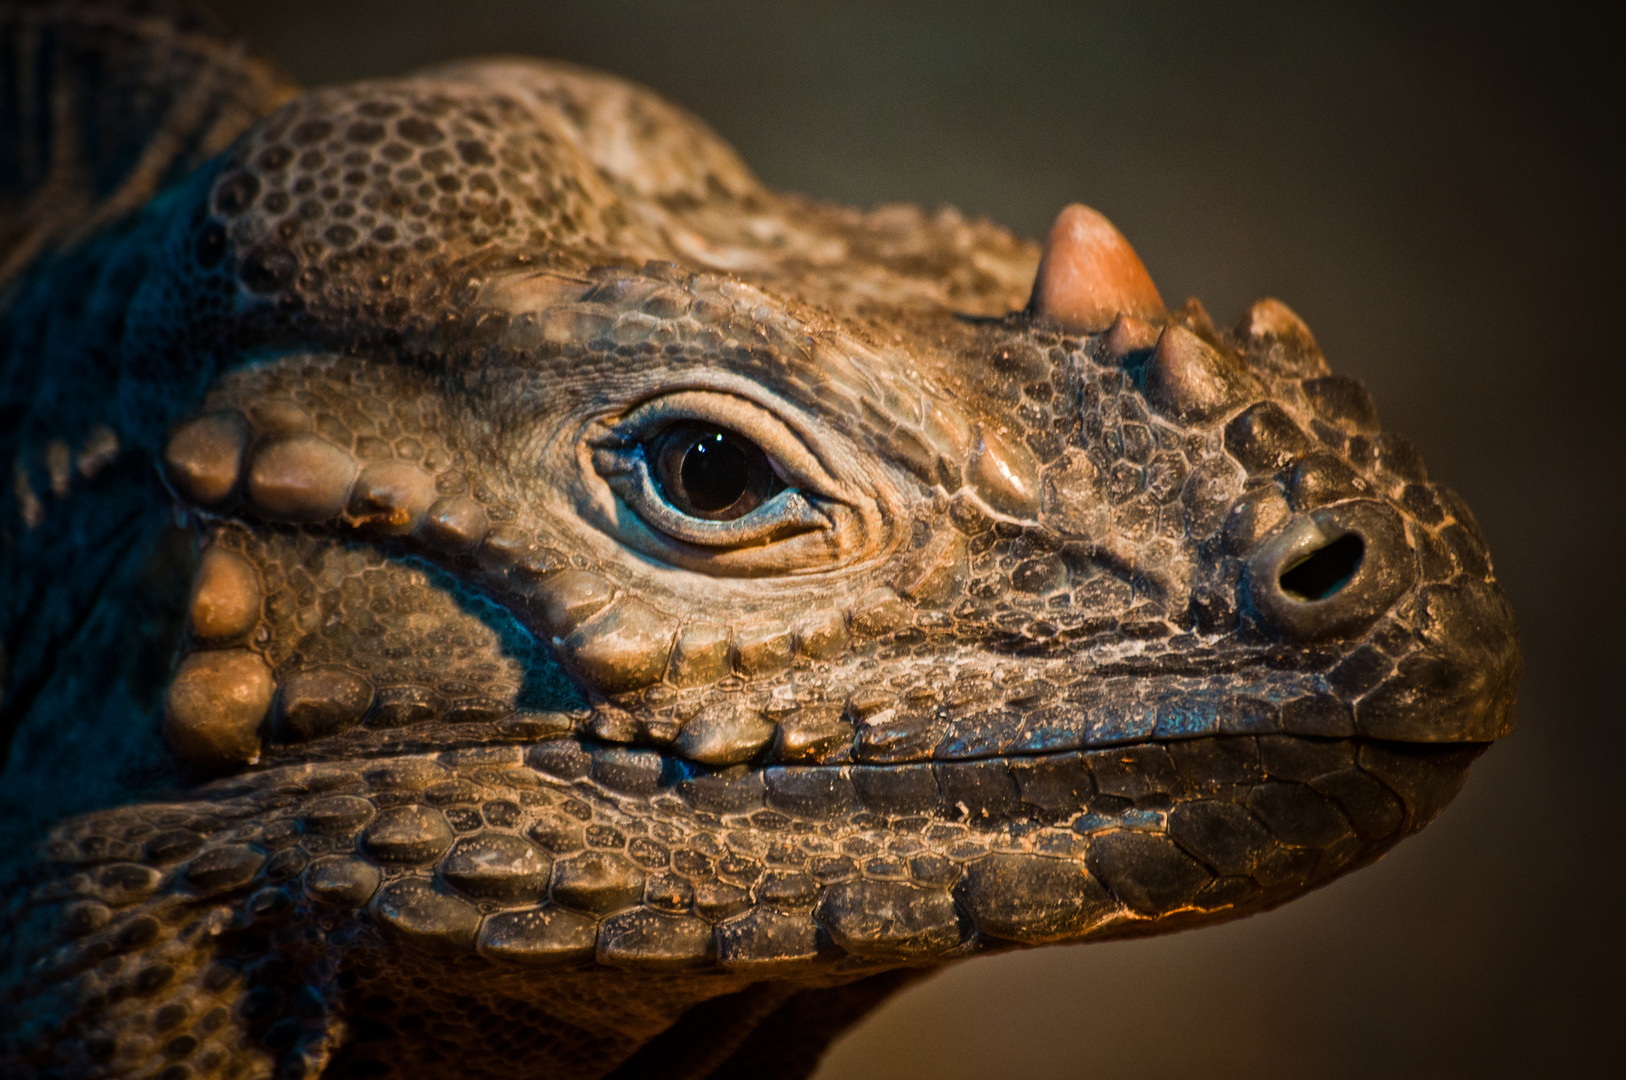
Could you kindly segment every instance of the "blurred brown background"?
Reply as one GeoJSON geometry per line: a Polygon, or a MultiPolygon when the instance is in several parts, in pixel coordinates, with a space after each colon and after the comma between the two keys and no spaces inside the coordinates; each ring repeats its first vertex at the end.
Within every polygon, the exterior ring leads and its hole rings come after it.
{"type": "Polygon", "coordinates": [[[1623,835],[1626,603],[1616,508],[1622,497],[1622,191],[1626,40],[1591,13],[1538,3],[1513,16],[1474,6],[951,3],[412,0],[217,0],[212,7],[307,85],[400,73],[442,58],[504,51],[568,58],[645,82],[710,121],[769,183],[859,205],[894,200],[952,204],[1040,237],[1061,204],[1080,199],[1104,211],[1128,234],[1171,302],[1195,293],[1225,322],[1258,296],[1278,295],[1309,320],[1337,371],[1365,379],[1389,424],[1418,442],[1433,473],[1459,489],[1478,513],[1521,622],[1527,657],[1518,734],[1490,751],[1444,818],[1376,865],[1272,914],[1213,930],[1144,942],[1054,949],[977,961],[940,974],[891,1002],[837,1045],[819,1076],[828,1080],[1000,1077],[1499,1077],[1621,1075],[1623,835]]]}

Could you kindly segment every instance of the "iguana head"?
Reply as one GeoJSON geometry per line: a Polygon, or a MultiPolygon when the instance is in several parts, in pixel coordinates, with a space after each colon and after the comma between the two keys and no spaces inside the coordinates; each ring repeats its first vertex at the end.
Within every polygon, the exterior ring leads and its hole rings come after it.
{"type": "Polygon", "coordinates": [[[1516,661],[1511,622],[1471,515],[1379,421],[1360,384],[1331,374],[1308,331],[1283,304],[1264,300],[1224,333],[1194,304],[1171,316],[1127,242],[1098,214],[1075,205],[1059,217],[1030,291],[1034,252],[993,227],[894,206],[865,215],[768,192],[700,125],[624,83],[572,70],[514,62],[456,66],[412,80],[312,94],[259,125],[174,214],[191,284],[242,328],[198,412],[170,437],[165,460],[178,494],[213,524],[193,612],[196,644],[169,693],[166,735],[181,763],[218,770],[469,745],[512,746],[543,774],[694,813],[804,827],[912,856],[942,824],[990,857],[952,861],[915,882],[904,857],[826,875],[813,920],[844,951],[924,959],[967,939],[1036,941],[1149,928],[1273,903],[1371,855],[1436,813],[1478,748],[1508,730],[1516,661]],[[887,926],[880,912],[917,904],[930,932],[887,926]]]}
{"type": "Polygon", "coordinates": [[[558,65],[494,60],[306,95],[258,124],[227,154],[157,200],[114,244],[144,253],[127,301],[114,429],[148,446],[200,540],[185,649],[163,703],[130,738],[165,747],[148,784],[172,798],[256,799],[287,840],[253,839],[236,888],[269,874],[303,903],[356,912],[409,945],[502,964],[567,963],[829,981],[1006,946],[1156,932],[1262,910],[1371,859],[1440,812],[1480,749],[1509,730],[1518,663],[1513,624],[1472,515],[1379,420],[1360,383],[1331,374],[1309,331],[1285,305],[1266,299],[1221,331],[1195,301],[1171,313],[1122,235],[1087,207],[1064,209],[1043,252],[991,225],[898,205],[863,213],[767,190],[701,124],[627,83],[558,65]]]}

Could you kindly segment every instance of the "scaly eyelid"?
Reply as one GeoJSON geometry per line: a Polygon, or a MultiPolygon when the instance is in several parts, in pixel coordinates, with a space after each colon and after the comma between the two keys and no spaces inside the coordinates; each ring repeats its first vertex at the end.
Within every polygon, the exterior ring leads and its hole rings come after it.
{"type": "Polygon", "coordinates": [[[655,485],[641,447],[616,452],[620,468],[603,474],[611,489],[650,526],[681,542],[709,548],[734,548],[764,543],[787,534],[831,527],[831,520],[795,488],[783,490],[749,513],[733,520],[708,520],[689,516],[676,510],[661,496],[655,485]]]}
{"type": "Polygon", "coordinates": [[[690,372],[691,382],[616,403],[600,402],[571,439],[582,485],[576,511],[605,535],[661,564],[720,578],[779,578],[843,570],[893,549],[899,537],[900,499],[889,479],[886,461],[850,442],[841,426],[806,411],[796,400],[784,400],[770,388],[723,372],[690,372]],[[684,515],[660,496],[645,449],[653,450],[657,437],[681,422],[723,427],[757,444],[789,487],[733,522],[708,521],[684,515]]]}
{"type": "Polygon", "coordinates": [[[758,404],[732,394],[712,391],[683,391],[647,401],[622,418],[592,444],[596,449],[626,452],[649,441],[674,424],[682,422],[709,423],[732,431],[760,447],[781,481],[814,497],[848,503],[843,487],[789,425],[758,404]]]}
{"type": "Polygon", "coordinates": [[[832,518],[820,505],[844,501],[841,486],[792,428],[762,406],[732,394],[703,391],[682,391],[644,402],[590,442],[594,467],[618,498],[648,526],[676,542],[713,550],[763,545],[793,534],[836,527],[832,518]],[[709,424],[729,430],[757,445],[787,488],[746,514],[733,520],[704,520],[678,511],[662,494],[651,473],[644,447],[677,424],[709,424]]]}

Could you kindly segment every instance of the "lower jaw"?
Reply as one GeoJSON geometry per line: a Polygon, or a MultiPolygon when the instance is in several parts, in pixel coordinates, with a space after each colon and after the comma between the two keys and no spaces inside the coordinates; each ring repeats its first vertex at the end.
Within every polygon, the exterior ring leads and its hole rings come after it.
{"type": "MultiPolygon", "coordinates": [[[[498,965],[674,970],[719,968],[748,976],[839,980],[898,966],[920,966],[1012,946],[1149,934],[1232,918],[1274,906],[1370,860],[1432,819],[1451,797],[1483,744],[1432,746],[1290,736],[1214,736],[1086,751],[936,763],[745,767],[703,771],[657,751],[568,739],[398,756],[362,768],[330,762],[287,767],[207,785],[196,793],[206,801],[261,803],[264,875],[325,927],[374,926],[411,950],[476,955],[498,965]],[[454,859],[493,836],[523,839],[552,863],[545,874],[459,876],[454,859]],[[416,852],[380,839],[381,823],[407,812],[447,822],[447,837],[416,852]],[[373,816],[337,827],[316,811],[336,796],[366,800],[373,816]]],[[[184,885],[186,865],[170,879],[184,885]]]]}
{"type": "MultiPolygon", "coordinates": [[[[934,764],[778,767],[701,773],[675,767],[654,752],[556,739],[346,762],[305,762],[212,782],[170,802],[125,805],[62,821],[44,838],[39,862],[23,869],[0,925],[22,981],[5,997],[11,1008],[76,999],[90,1017],[125,1009],[107,988],[134,972],[165,970],[169,995],[284,994],[291,982],[333,980],[336,1005],[421,1000],[425,1014],[477,1001],[510,1010],[516,1002],[585,1025],[603,1002],[698,1001],[764,982],[823,986],[1020,946],[1158,933],[1237,917],[1278,904],[1374,858],[1441,810],[1484,745],[1418,746],[1348,739],[1218,736],[1095,751],[934,764]],[[902,798],[930,777],[931,800],[902,798]]],[[[269,1038],[278,1016],[244,1013],[245,1035],[269,1038]]]]}

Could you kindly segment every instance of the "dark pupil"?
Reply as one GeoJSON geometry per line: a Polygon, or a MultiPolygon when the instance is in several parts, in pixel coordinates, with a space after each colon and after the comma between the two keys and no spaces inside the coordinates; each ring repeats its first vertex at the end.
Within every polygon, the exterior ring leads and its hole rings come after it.
{"type": "Polygon", "coordinates": [[[656,442],[654,449],[656,477],[666,498],[679,511],[692,516],[715,520],[731,520],[750,512],[783,487],[759,447],[728,430],[708,425],[683,424],[665,433],[656,442]]]}
{"type": "Polygon", "coordinates": [[[703,512],[716,512],[732,506],[745,491],[750,477],[750,462],[740,446],[720,432],[713,432],[697,438],[684,455],[680,469],[681,485],[695,508],[703,512]]]}

